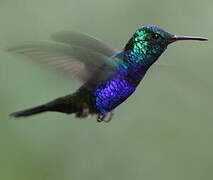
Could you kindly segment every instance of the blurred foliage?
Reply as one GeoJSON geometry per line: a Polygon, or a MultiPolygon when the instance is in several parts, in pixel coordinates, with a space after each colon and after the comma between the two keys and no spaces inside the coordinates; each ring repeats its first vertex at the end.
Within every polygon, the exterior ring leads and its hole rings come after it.
{"type": "Polygon", "coordinates": [[[151,0],[138,1],[108,0],[109,1],[95,0],[86,1],[76,0],[62,0],[58,1],[46,0],[0,0],[0,99],[0,140],[1,144],[0,151],[0,179],[9,180],[83,180],[98,179],[107,180],[111,179],[136,180],[181,180],[210,180],[213,176],[213,131],[212,92],[213,88],[212,75],[213,58],[212,43],[213,34],[212,13],[213,1],[209,0],[200,1],[170,0],[155,1],[151,0]],[[101,39],[116,48],[121,49],[129,38],[140,25],[154,24],[174,33],[185,35],[207,36],[210,40],[209,42],[181,42],[171,45],[158,62],[164,64],[172,64],[172,67],[160,66],[153,65],[146,77],[137,90],[127,101],[117,108],[113,121],[108,124],[102,123],[98,124],[95,117],[79,120],[72,116],[56,113],[48,113],[30,118],[17,120],[8,117],[9,113],[43,103],[57,97],[73,92],[80,84],[74,80],[69,81],[40,67],[6,53],[3,49],[22,41],[35,40],[47,40],[51,34],[63,30],[73,30],[87,33],[101,39]]]}

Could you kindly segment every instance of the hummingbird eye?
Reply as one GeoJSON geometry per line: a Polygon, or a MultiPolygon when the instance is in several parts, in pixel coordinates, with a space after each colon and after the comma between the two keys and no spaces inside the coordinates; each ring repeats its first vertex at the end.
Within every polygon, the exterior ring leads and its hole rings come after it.
{"type": "Polygon", "coordinates": [[[153,40],[158,40],[160,37],[160,35],[156,33],[152,33],[151,36],[153,40]]]}

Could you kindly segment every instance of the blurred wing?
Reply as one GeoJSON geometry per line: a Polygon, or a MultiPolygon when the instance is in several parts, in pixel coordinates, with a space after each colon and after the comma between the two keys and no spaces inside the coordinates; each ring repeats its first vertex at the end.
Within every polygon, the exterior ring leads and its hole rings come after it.
{"type": "Polygon", "coordinates": [[[95,38],[88,35],[77,32],[69,31],[63,31],[52,35],[52,38],[54,41],[66,43],[66,44],[78,46],[93,50],[102,54],[106,56],[110,57],[119,52],[115,49],[110,47],[110,46],[99,40],[95,39],[95,38]]]}
{"type": "Polygon", "coordinates": [[[24,56],[49,68],[57,71],[64,74],[69,77],[73,76],[77,78],[81,81],[84,82],[88,81],[94,74],[94,73],[103,75],[107,72],[114,67],[114,62],[109,59],[112,59],[96,51],[86,48],[77,46],[73,46],[61,43],[50,42],[46,41],[41,41],[39,42],[25,43],[20,45],[9,48],[8,51],[17,54],[24,56]],[[104,63],[104,68],[102,67],[104,63]]]}

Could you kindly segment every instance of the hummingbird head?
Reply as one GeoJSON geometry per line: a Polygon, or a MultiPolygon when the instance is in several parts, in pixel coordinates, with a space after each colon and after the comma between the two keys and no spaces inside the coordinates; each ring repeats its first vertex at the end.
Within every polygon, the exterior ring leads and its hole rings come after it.
{"type": "Polygon", "coordinates": [[[185,36],[175,35],[171,33],[167,32],[160,28],[156,26],[152,25],[147,25],[149,26],[143,26],[136,31],[126,45],[124,49],[125,52],[131,52],[128,54],[132,55],[131,54],[138,57],[143,57],[140,59],[143,59],[143,63],[147,64],[148,65],[154,63],[160,55],[164,52],[168,45],[174,42],[184,40],[195,40],[204,41],[208,40],[207,38],[197,37],[185,36]]]}

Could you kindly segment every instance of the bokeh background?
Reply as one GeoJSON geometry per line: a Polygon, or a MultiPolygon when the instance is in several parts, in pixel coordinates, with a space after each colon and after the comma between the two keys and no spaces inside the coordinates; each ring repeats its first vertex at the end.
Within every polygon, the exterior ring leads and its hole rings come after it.
{"type": "Polygon", "coordinates": [[[113,179],[134,180],[211,180],[213,176],[213,121],[212,102],[213,82],[212,78],[213,54],[212,46],[213,32],[213,1],[209,0],[198,1],[174,0],[163,0],[159,1],[149,0],[107,0],[92,0],[88,1],[76,0],[62,0],[58,1],[46,0],[0,0],[0,130],[0,179],[9,180],[92,180],[96,179],[109,180],[113,179]],[[80,120],[72,116],[56,113],[48,113],[25,119],[16,120],[8,117],[9,113],[36,105],[75,91],[81,85],[76,80],[71,81],[46,70],[19,57],[14,57],[3,50],[7,47],[23,41],[48,40],[51,34],[63,30],[73,30],[87,33],[103,40],[115,48],[121,49],[140,25],[155,24],[171,32],[184,35],[207,36],[210,42],[180,42],[171,45],[158,61],[160,65],[154,65],[150,70],[136,92],[124,103],[117,108],[114,118],[109,124],[103,123],[97,123],[95,117],[80,120]]]}

